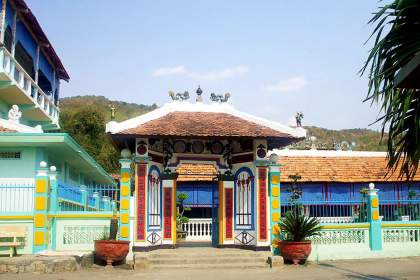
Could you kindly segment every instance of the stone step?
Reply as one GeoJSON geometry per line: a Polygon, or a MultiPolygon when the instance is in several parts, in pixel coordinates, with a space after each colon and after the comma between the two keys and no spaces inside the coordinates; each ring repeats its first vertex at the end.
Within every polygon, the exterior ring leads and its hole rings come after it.
{"type": "Polygon", "coordinates": [[[201,257],[208,258],[230,258],[243,257],[250,258],[267,257],[271,255],[270,253],[260,254],[238,254],[232,253],[230,254],[155,254],[149,255],[151,254],[146,254],[145,256],[150,259],[173,258],[175,257],[182,258],[203,258],[201,257]]]}
{"type": "Polygon", "coordinates": [[[269,267],[267,264],[263,263],[235,263],[233,264],[227,263],[223,264],[160,264],[158,265],[154,264],[149,266],[149,269],[154,270],[161,270],[165,269],[169,270],[178,269],[233,269],[265,269],[269,267]]]}
{"type": "Polygon", "coordinates": [[[155,264],[212,264],[241,263],[252,264],[256,263],[257,264],[262,263],[263,265],[268,258],[260,257],[245,257],[240,256],[233,258],[216,258],[212,257],[188,258],[181,257],[171,258],[149,259],[150,264],[154,265],[155,264]]]}

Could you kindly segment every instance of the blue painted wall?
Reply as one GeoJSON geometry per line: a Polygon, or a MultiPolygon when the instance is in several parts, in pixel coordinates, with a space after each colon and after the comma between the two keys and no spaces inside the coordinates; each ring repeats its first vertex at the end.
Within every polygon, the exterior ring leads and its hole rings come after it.
{"type": "Polygon", "coordinates": [[[212,188],[217,187],[217,183],[211,182],[177,182],[177,194],[182,193],[180,192],[188,194],[188,199],[184,201],[184,205],[190,207],[212,207],[212,188]]]}

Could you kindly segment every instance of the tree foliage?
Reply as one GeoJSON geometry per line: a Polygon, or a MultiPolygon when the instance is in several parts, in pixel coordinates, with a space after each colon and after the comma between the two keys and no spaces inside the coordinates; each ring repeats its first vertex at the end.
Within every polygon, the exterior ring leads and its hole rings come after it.
{"type": "Polygon", "coordinates": [[[63,111],[60,117],[60,123],[62,131],[69,134],[93,157],[97,160],[100,165],[107,171],[111,173],[118,173],[118,153],[111,144],[105,132],[105,115],[96,108],[85,107],[74,111],[67,110],[63,111]]]}
{"type": "Polygon", "coordinates": [[[420,101],[418,89],[397,88],[394,83],[398,71],[420,52],[420,0],[396,0],[380,8],[368,23],[376,25],[370,38],[374,40],[374,45],[364,66],[361,70],[362,75],[368,70],[369,84],[368,94],[366,100],[380,104],[382,114],[376,121],[382,123],[382,133],[388,128],[389,136],[387,143],[390,170],[395,170],[401,163],[401,174],[409,178],[415,174],[418,167],[420,156],[420,101]]]}

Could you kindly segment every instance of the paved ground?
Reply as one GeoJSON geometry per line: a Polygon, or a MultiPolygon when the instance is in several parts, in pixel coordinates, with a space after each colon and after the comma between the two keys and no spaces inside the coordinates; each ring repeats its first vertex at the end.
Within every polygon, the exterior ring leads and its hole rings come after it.
{"type": "Polygon", "coordinates": [[[357,279],[376,280],[399,279],[420,279],[420,257],[412,258],[341,261],[324,262],[317,264],[312,263],[305,266],[294,266],[292,265],[274,269],[242,270],[226,270],[222,271],[214,270],[171,270],[147,272],[129,271],[117,269],[95,269],[87,271],[74,272],[55,274],[34,274],[30,273],[22,274],[6,274],[0,275],[0,279],[18,280],[69,280],[78,279],[101,280],[132,280],[136,279],[147,280],[157,279],[184,280],[197,280],[250,279],[254,280],[285,279],[357,279]]]}

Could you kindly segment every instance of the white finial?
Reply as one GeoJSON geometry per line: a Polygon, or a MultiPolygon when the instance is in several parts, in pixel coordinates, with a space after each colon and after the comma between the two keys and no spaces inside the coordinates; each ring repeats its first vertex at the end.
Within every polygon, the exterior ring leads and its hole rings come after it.
{"type": "Polygon", "coordinates": [[[274,164],[277,163],[277,162],[279,158],[279,157],[276,153],[272,153],[269,157],[270,162],[274,164]]]}
{"type": "Polygon", "coordinates": [[[374,183],[370,183],[369,186],[370,191],[371,190],[375,189],[375,187],[374,183]]]}
{"type": "Polygon", "coordinates": [[[57,170],[55,166],[51,166],[50,169],[51,172],[56,172],[56,170],[57,170]]]}
{"type": "Polygon", "coordinates": [[[131,154],[131,151],[130,150],[126,148],[127,149],[123,149],[121,152],[122,159],[123,158],[130,158],[131,154]]]}
{"type": "Polygon", "coordinates": [[[12,105],[12,107],[9,111],[8,114],[8,118],[11,122],[12,121],[16,123],[19,123],[20,117],[21,119],[22,114],[19,110],[19,109],[18,105],[12,105]]]}
{"type": "Polygon", "coordinates": [[[47,166],[47,162],[43,161],[40,162],[40,167],[42,168],[46,168],[47,166]]]}

